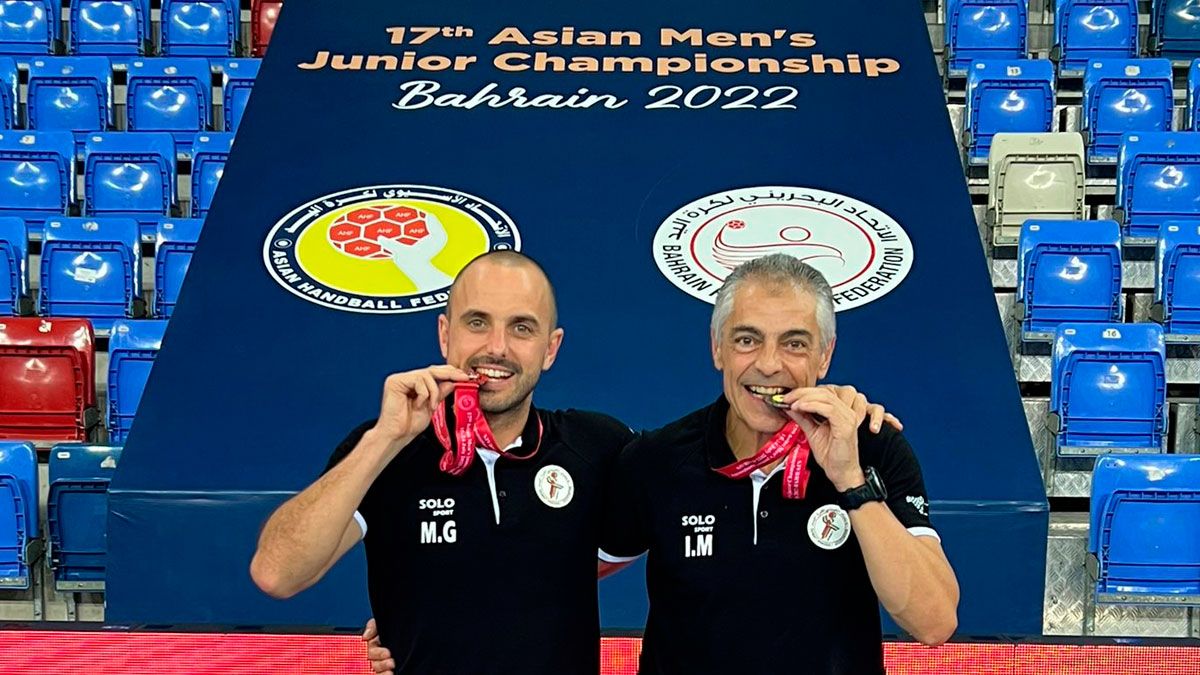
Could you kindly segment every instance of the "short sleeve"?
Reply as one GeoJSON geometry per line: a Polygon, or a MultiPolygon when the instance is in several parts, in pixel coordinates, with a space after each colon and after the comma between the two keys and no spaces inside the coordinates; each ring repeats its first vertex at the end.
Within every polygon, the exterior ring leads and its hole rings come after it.
{"type": "Polygon", "coordinates": [[[650,541],[649,512],[644,471],[645,463],[640,438],[635,438],[618,455],[607,478],[605,506],[601,526],[600,559],[606,562],[617,563],[627,562],[637,558],[649,548],[650,541]]]}
{"type": "MultiPolygon", "coordinates": [[[[326,474],[331,470],[353,451],[367,431],[375,425],[376,420],[370,420],[360,425],[350,432],[334,449],[321,475],[326,474]]],[[[355,512],[355,518],[364,536],[367,531],[367,524],[370,519],[370,506],[373,487],[366,494],[355,512]]]]}
{"type": "Polygon", "coordinates": [[[932,536],[940,539],[929,518],[929,498],[926,491],[921,470],[915,454],[910,444],[900,433],[894,433],[886,444],[878,469],[888,494],[887,504],[892,512],[904,527],[917,536],[932,536]]]}

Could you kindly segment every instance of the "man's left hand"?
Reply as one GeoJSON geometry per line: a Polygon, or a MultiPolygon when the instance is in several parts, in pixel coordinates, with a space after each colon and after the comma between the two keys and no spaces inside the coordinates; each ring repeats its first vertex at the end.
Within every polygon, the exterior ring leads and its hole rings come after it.
{"type": "Polygon", "coordinates": [[[785,395],[784,400],[792,405],[785,411],[788,416],[799,424],[810,444],[813,460],[820,466],[839,492],[860,486],[866,482],[859,460],[857,437],[858,429],[867,415],[865,399],[849,404],[842,400],[834,388],[822,386],[796,389],[785,395]],[[825,418],[824,422],[814,421],[813,414],[825,418]]]}

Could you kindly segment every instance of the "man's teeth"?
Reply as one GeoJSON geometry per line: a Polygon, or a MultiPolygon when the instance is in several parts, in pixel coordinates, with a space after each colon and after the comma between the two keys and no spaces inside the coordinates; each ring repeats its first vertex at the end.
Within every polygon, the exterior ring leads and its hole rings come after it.
{"type": "Polygon", "coordinates": [[[512,376],[512,373],[507,371],[488,368],[475,368],[476,372],[484,375],[491,379],[505,379],[512,376]]]}
{"type": "Polygon", "coordinates": [[[747,385],[746,388],[752,393],[761,396],[770,396],[787,393],[789,389],[785,387],[777,387],[753,385],[747,385]]]}

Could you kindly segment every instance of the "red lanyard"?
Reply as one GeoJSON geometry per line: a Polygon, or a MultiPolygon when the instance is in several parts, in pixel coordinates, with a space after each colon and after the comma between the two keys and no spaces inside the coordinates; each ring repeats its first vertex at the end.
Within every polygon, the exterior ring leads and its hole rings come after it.
{"type": "Polygon", "coordinates": [[[444,401],[434,412],[431,421],[437,438],[445,449],[439,463],[441,470],[455,476],[459,476],[466,472],[475,458],[477,445],[497,452],[510,459],[523,460],[533,457],[540,446],[543,430],[541,420],[538,416],[538,440],[533,450],[528,455],[520,455],[500,449],[480,407],[479,400],[479,381],[455,383],[454,396],[455,436],[452,442],[446,420],[444,401]]]}
{"type": "Polygon", "coordinates": [[[786,456],[783,491],[784,497],[788,499],[804,499],[805,493],[810,474],[809,463],[811,448],[805,435],[797,423],[790,420],[753,456],[716,469],[717,472],[729,478],[740,479],[746,478],[756,470],[786,456]]]}

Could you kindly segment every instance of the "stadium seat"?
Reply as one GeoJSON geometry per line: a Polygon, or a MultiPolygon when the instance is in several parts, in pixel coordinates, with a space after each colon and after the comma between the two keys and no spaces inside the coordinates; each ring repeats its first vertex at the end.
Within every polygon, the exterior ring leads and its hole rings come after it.
{"type": "Polygon", "coordinates": [[[1200,221],[1166,221],[1162,226],[1158,243],[1156,262],[1155,302],[1152,308],[1152,317],[1163,325],[1168,341],[1200,342],[1200,221]]]}
{"type": "Polygon", "coordinates": [[[1200,56],[1200,8],[1194,0],[1153,0],[1150,19],[1150,52],[1166,58],[1190,60],[1200,56]]]}
{"type": "Polygon", "coordinates": [[[0,317],[32,314],[32,304],[30,294],[28,274],[28,238],[27,229],[22,219],[11,217],[0,217],[0,317]]]}
{"type": "Polygon", "coordinates": [[[61,5],[50,0],[0,0],[0,54],[12,55],[54,54],[59,33],[58,27],[61,5]]]}
{"type": "Polygon", "coordinates": [[[1022,59],[1027,56],[1026,39],[1028,16],[1026,0],[945,0],[946,15],[945,28],[947,72],[952,76],[965,73],[971,60],[978,59],[1022,59]]]}
{"type": "Polygon", "coordinates": [[[1001,245],[1016,245],[1021,225],[1027,219],[1058,220],[1082,220],[1084,216],[1084,155],[1080,134],[1067,133],[1012,134],[1002,133],[994,135],[989,156],[989,183],[987,221],[993,232],[993,243],[1001,245]]]}
{"type": "Polygon", "coordinates": [[[1200,131],[1200,57],[1192,63],[1189,69],[1187,88],[1187,109],[1188,129],[1195,131],[1200,131]]]}
{"type": "Polygon", "coordinates": [[[1050,410],[1058,455],[1092,455],[1110,452],[1163,452],[1167,423],[1165,342],[1161,326],[1153,323],[1127,324],[1099,324],[1063,323],[1056,331],[1051,362],[1051,395],[1050,410]]]}
{"type": "Polygon", "coordinates": [[[113,86],[112,65],[108,58],[101,56],[77,56],[73,57],[40,57],[32,60],[29,67],[27,106],[28,127],[32,129],[80,132],[106,130],[112,125],[113,115],[112,101],[113,86]]]}
{"type": "Polygon", "coordinates": [[[110,443],[121,445],[125,442],[148,378],[155,357],[161,345],[167,322],[163,320],[143,320],[139,321],[118,321],[113,324],[109,348],[108,399],[108,415],[107,424],[110,443]]]}
{"type": "Polygon", "coordinates": [[[1023,338],[1027,340],[1051,340],[1058,325],[1068,322],[1089,323],[1120,322],[1122,317],[1122,260],[1120,226],[1114,221],[1029,220],[1024,224],[1019,237],[1018,262],[1017,316],[1021,318],[1023,338]]]}
{"type": "Polygon", "coordinates": [[[171,135],[160,133],[116,133],[90,134],[84,144],[84,161],[85,169],[83,213],[89,216],[124,215],[136,218],[142,226],[145,234],[152,235],[160,217],[169,214],[176,198],[175,190],[176,174],[175,145],[171,135]]]}
{"type": "Polygon", "coordinates": [[[235,0],[162,0],[161,54],[172,56],[230,56],[234,54],[240,20],[240,4],[235,0]]]}
{"type": "Polygon", "coordinates": [[[127,102],[128,129],[134,131],[162,131],[175,133],[177,144],[190,144],[195,132],[209,129],[211,114],[210,102],[212,85],[211,71],[208,60],[201,58],[155,58],[132,61],[128,71],[127,102]]]}
{"type": "Polygon", "coordinates": [[[39,484],[36,454],[32,444],[19,442],[0,442],[0,590],[11,589],[28,589],[31,585],[31,568],[30,543],[41,538],[39,516],[39,484]]]}
{"type": "Polygon", "coordinates": [[[1084,75],[1084,113],[1081,120],[1081,130],[1085,133],[1088,149],[1088,161],[1094,163],[1115,163],[1122,134],[1126,133],[1168,131],[1172,129],[1173,102],[1172,65],[1167,59],[1106,60],[1090,60],[1084,75]]]}
{"type": "Polygon", "coordinates": [[[45,218],[67,214],[74,199],[75,174],[74,152],[74,138],[70,132],[56,131],[0,131],[0,216],[16,216],[24,219],[32,235],[40,236],[45,218]]]}
{"type": "Polygon", "coordinates": [[[252,0],[251,9],[252,56],[261,57],[265,55],[269,43],[280,11],[282,7],[282,0],[252,0]]]}
{"type": "Polygon", "coordinates": [[[120,458],[121,447],[73,445],[55,445],[50,454],[47,510],[51,565],[53,569],[56,589],[60,591],[103,591],[105,575],[108,487],[120,458]]]}
{"type": "Polygon", "coordinates": [[[1200,492],[1200,455],[1124,456],[1105,455],[1096,460],[1091,483],[1091,503],[1087,566],[1095,585],[1096,600],[1101,603],[1168,605],[1195,605],[1200,603],[1200,492]]]}
{"type": "Polygon", "coordinates": [[[114,319],[145,316],[145,307],[141,295],[140,235],[137,222],[129,218],[103,217],[99,218],[56,218],[47,220],[41,256],[39,312],[42,316],[70,316],[90,319],[98,334],[108,334],[114,319]]]}
{"type": "Polygon", "coordinates": [[[192,165],[191,214],[193,218],[202,218],[207,214],[230,152],[234,139],[234,133],[201,133],[196,136],[192,152],[192,165]]]}
{"type": "Polygon", "coordinates": [[[992,138],[996,133],[1005,132],[1031,133],[1052,131],[1054,122],[1055,85],[1053,67],[1047,60],[997,61],[973,61],[968,71],[964,147],[970,164],[986,164],[992,138]]]}
{"type": "Polygon", "coordinates": [[[90,323],[82,319],[6,318],[0,318],[0,381],[6,384],[0,388],[0,439],[64,441],[86,440],[99,420],[95,395],[95,355],[93,330],[90,323]]]}
{"type": "Polygon", "coordinates": [[[224,131],[235,132],[239,125],[247,103],[261,63],[260,59],[232,59],[224,63],[223,70],[223,100],[224,131]]]}
{"type": "Polygon", "coordinates": [[[161,318],[169,318],[172,314],[176,303],[203,225],[203,220],[199,219],[164,220],[158,227],[155,263],[154,315],[161,318]]]}
{"type": "Polygon", "coordinates": [[[0,110],[0,129],[12,129],[18,126],[18,65],[13,57],[0,56],[0,110]]]}
{"type": "Polygon", "coordinates": [[[1119,153],[1117,176],[1117,207],[1114,211],[1114,218],[1121,222],[1125,236],[1146,239],[1157,238],[1162,223],[1168,220],[1200,220],[1200,135],[1190,132],[1131,133],[1124,137],[1119,153]]]}
{"type": "Polygon", "coordinates": [[[1138,56],[1138,13],[1136,0],[1059,0],[1055,6],[1055,41],[1052,56],[1064,73],[1081,73],[1090,59],[1129,59],[1138,56]]]}
{"type": "Polygon", "coordinates": [[[146,55],[151,34],[149,4],[148,0],[72,0],[70,7],[69,19],[71,50],[73,54],[90,54],[118,56],[146,55]]]}

